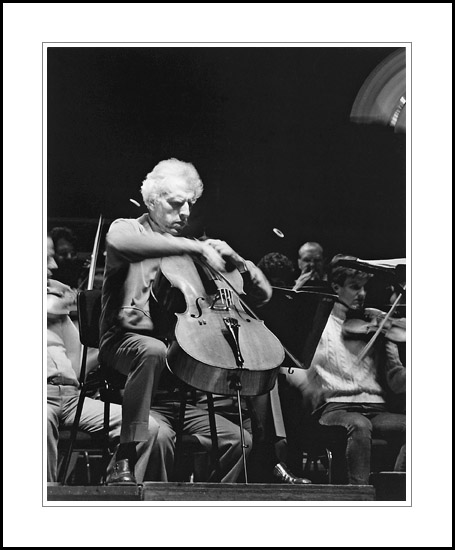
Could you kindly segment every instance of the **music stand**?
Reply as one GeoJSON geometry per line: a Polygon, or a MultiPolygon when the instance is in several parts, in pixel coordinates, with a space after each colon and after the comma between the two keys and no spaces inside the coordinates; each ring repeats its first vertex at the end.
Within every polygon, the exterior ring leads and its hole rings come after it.
{"type": "MultiPolygon", "coordinates": [[[[336,297],[324,288],[298,291],[274,286],[272,299],[257,312],[266,325],[281,341],[286,348],[303,364],[303,368],[308,369],[310,366],[323,331],[325,327],[336,297]]],[[[298,366],[287,356],[282,366],[289,367],[298,366]]]]}

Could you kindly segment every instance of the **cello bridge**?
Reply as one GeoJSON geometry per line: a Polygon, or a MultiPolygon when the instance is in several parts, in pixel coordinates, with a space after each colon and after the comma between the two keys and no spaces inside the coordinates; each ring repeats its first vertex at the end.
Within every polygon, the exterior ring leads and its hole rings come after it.
{"type": "Polygon", "coordinates": [[[232,290],[224,288],[220,288],[217,292],[211,305],[210,308],[216,311],[228,311],[232,308],[233,304],[233,297],[232,290]]]}

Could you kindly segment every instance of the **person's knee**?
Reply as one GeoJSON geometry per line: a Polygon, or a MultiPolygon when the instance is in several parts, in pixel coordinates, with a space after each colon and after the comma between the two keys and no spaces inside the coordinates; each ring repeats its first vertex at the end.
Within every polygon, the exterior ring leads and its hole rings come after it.
{"type": "Polygon", "coordinates": [[[355,414],[351,416],[347,425],[348,435],[356,437],[369,438],[371,439],[373,429],[372,424],[369,419],[364,416],[360,414],[355,414]]]}
{"type": "Polygon", "coordinates": [[[145,358],[150,357],[154,357],[158,359],[165,359],[167,350],[166,345],[161,341],[153,338],[147,337],[142,340],[137,353],[141,356],[145,358]]]}
{"type": "Polygon", "coordinates": [[[148,439],[150,440],[154,440],[158,438],[160,430],[160,425],[156,419],[150,415],[149,414],[148,425],[148,439]]]}
{"type": "Polygon", "coordinates": [[[359,413],[351,412],[347,412],[341,415],[337,414],[333,419],[329,414],[326,418],[322,417],[320,420],[320,424],[331,430],[334,430],[342,428],[347,431],[347,437],[358,437],[371,438],[372,430],[372,424],[369,419],[359,413]]]}
{"type": "Polygon", "coordinates": [[[160,424],[158,430],[156,440],[156,445],[160,448],[170,448],[175,446],[175,432],[172,428],[165,424],[160,424]]]}

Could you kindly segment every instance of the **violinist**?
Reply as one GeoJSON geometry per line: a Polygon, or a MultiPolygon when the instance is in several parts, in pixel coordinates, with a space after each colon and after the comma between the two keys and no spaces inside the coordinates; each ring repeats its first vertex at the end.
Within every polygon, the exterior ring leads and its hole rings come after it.
{"type": "MultiPolygon", "coordinates": [[[[406,353],[405,338],[397,339],[387,338],[385,344],[385,385],[388,392],[388,400],[391,410],[398,412],[405,413],[406,409],[406,353]]],[[[389,300],[391,304],[395,303],[398,295],[398,291],[392,283],[389,287],[390,296],[389,300]]],[[[406,318],[401,313],[400,318],[401,325],[405,322],[406,318]]]]}
{"type": "MultiPolygon", "coordinates": [[[[150,407],[154,408],[173,435],[178,407],[173,403],[159,403],[156,397],[159,383],[166,366],[166,344],[157,333],[157,320],[150,311],[149,300],[153,293],[153,284],[160,266],[160,258],[184,255],[203,259],[214,271],[225,272],[226,264],[242,273],[245,291],[258,303],[265,302],[270,298],[272,290],[264,275],[252,262],[244,260],[225,242],[212,239],[198,241],[180,236],[188,222],[192,207],[202,194],[203,184],[193,164],[172,158],[158,163],[143,181],[141,190],[146,212],[137,219],[117,219],[111,225],[106,238],[106,260],[102,299],[100,355],[109,367],[127,376],[123,402],[123,413],[116,481],[130,476],[130,470],[136,459],[135,444],[146,437],[150,407]]],[[[238,427],[222,417],[216,416],[221,476],[221,482],[235,482],[242,469],[242,457],[241,439],[238,427]]],[[[211,446],[208,412],[188,405],[185,417],[184,432],[193,436],[209,450],[211,446]]],[[[245,431],[244,436],[248,452],[251,448],[251,436],[245,431]]],[[[166,481],[168,468],[163,468],[161,480],[166,481]]]]}
{"type": "MultiPolygon", "coordinates": [[[[54,244],[50,235],[47,239],[47,403],[47,482],[57,482],[58,444],[59,428],[72,426],[80,394],[78,378],[81,364],[81,348],[78,331],[68,315],[75,299],[75,291],[62,283],[51,278],[53,270],[58,267],[54,259],[54,244]]],[[[86,397],[84,403],[78,429],[91,433],[102,432],[105,406],[102,401],[86,397]]],[[[146,439],[137,450],[139,458],[137,462],[135,476],[142,481],[147,475],[147,468],[151,453],[158,436],[159,425],[152,420],[146,439]]],[[[121,422],[121,409],[119,405],[112,404],[110,410],[110,428],[109,437],[112,443],[119,439],[121,422]]],[[[92,364],[87,363],[88,371],[97,366],[96,362],[92,364]]]]}
{"type": "Polygon", "coordinates": [[[375,345],[363,359],[359,359],[366,344],[364,340],[359,338],[346,338],[343,332],[343,327],[349,312],[362,310],[365,299],[365,284],[370,276],[363,272],[340,266],[339,261],[351,258],[339,254],[333,258],[330,265],[329,280],[338,298],[330,315],[310,367],[307,371],[297,371],[287,376],[289,384],[299,389],[305,402],[311,410],[313,419],[317,422],[329,439],[341,431],[343,437],[344,481],[350,484],[368,484],[369,480],[371,455],[371,443],[373,436],[387,440],[396,458],[395,469],[403,469],[400,460],[404,451],[406,421],[405,415],[389,412],[385,404],[384,391],[380,384],[379,357],[375,345]]]}

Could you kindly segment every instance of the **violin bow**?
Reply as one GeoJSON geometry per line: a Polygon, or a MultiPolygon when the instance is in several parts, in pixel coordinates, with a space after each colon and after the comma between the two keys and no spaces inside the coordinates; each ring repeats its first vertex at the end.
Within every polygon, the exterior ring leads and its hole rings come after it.
{"type": "Polygon", "coordinates": [[[101,238],[101,231],[103,223],[103,216],[104,215],[100,214],[92,253],[91,258],[89,272],[87,282],[87,290],[92,290],[93,288],[97,259],[99,251],[99,247],[101,238]]]}
{"type": "MultiPolygon", "coordinates": [[[[361,362],[365,357],[371,349],[386,323],[389,319],[395,310],[399,303],[404,293],[400,293],[385,316],[383,320],[382,320],[373,336],[361,352],[358,357],[358,361],[361,362]]],[[[405,288],[403,286],[403,291],[405,288]]]]}
{"type": "Polygon", "coordinates": [[[322,290],[318,290],[319,287],[316,286],[308,287],[308,289],[304,289],[296,290],[289,288],[282,287],[276,286],[271,285],[273,290],[275,289],[291,293],[292,294],[305,294],[324,297],[337,298],[337,295],[329,292],[326,292],[322,290]]]}
{"type": "MultiPolygon", "coordinates": [[[[103,223],[103,216],[104,215],[100,214],[92,253],[90,266],[89,273],[87,280],[87,290],[92,290],[93,288],[95,271],[101,235],[101,231],[103,223]]],[[[85,382],[86,374],[86,360],[87,350],[86,346],[82,346],[83,350],[82,361],[80,373],[79,377],[79,381],[82,386],[85,382]]]]}

